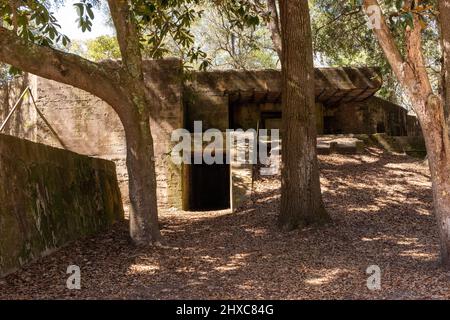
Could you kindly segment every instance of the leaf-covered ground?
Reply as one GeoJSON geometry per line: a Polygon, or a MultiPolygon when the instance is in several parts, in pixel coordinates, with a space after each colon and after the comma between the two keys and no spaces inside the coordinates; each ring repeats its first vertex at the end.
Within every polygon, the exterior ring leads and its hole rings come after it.
{"type": "Polygon", "coordinates": [[[320,156],[324,202],[333,219],[333,224],[317,229],[308,229],[282,233],[276,225],[280,183],[278,178],[261,179],[255,184],[254,201],[235,214],[226,211],[202,213],[176,212],[163,212],[161,219],[164,247],[137,250],[128,242],[126,223],[118,225],[110,232],[72,244],[8,277],[0,280],[0,298],[7,299],[53,298],[184,299],[375,299],[450,299],[450,274],[439,267],[437,234],[432,212],[432,203],[428,169],[419,161],[405,156],[386,155],[377,149],[368,149],[364,155],[340,155],[320,156]],[[66,290],[66,267],[73,264],[81,266],[82,290],[66,290]],[[370,291],[366,285],[366,268],[372,264],[381,267],[381,291],[370,291]]]}

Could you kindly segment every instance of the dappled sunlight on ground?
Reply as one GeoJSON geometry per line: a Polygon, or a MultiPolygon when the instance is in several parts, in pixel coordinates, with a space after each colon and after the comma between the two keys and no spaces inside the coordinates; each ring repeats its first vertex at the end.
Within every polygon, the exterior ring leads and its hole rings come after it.
{"type": "Polygon", "coordinates": [[[386,154],[375,148],[371,148],[361,155],[320,155],[321,180],[325,205],[333,220],[332,224],[319,228],[281,232],[276,225],[280,191],[279,177],[261,177],[255,185],[252,201],[235,213],[226,210],[214,212],[189,212],[171,211],[161,212],[161,228],[164,239],[162,247],[136,248],[129,243],[126,223],[117,226],[110,232],[71,245],[50,256],[30,265],[18,272],[0,280],[0,298],[49,298],[190,299],[230,299],[378,299],[382,298],[399,299],[450,299],[450,274],[439,267],[439,251],[436,227],[432,211],[431,194],[428,169],[420,161],[406,156],[386,154]],[[82,291],[70,291],[65,288],[67,267],[71,264],[80,265],[82,274],[82,291]],[[370,291],[366,286],[366,268],[371,265],[379,265],[382,274],[380,291],[370,291]]]}
{"type": "Polygon", "coordinates": [[[304,282],[307,284],[317,286],[324,285],[329,283],[339,278],[339,276],[346,272],[344,271],[346,270],[342,270],[338,268],[336,269],[330,269],[318,270],[314,272],[311,272],[311,276],[307,278],[304,282]]]}

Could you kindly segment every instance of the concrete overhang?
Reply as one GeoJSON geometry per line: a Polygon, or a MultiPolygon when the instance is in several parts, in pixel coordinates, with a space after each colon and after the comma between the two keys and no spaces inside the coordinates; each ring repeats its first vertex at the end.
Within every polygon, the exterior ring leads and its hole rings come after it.
{"type": "MultiPolygon", "coordinates": [[[[231,103],[257,102],[280,102],[281,98],[281,72],[278,70],[258,70],[254,71],[232,70],[216,71],[194,72],[190,81],[185,84],[187,88],[200,94],[205,93],[228,95],[231,103]]],[[[368,67],[356,68],[347,67],[343,68],[315,68],[315,91],[316,101],[328,104],[344,101],[361,101],[373,95],[381,88],[382,82],[382,76],[379,68],[368,67]]]]}

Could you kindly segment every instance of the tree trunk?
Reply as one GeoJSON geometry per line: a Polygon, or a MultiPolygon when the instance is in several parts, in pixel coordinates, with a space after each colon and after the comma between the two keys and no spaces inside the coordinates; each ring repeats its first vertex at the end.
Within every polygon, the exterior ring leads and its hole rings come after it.
{"type": "Polygon", "coordinates": [[[161,236],[159,231],[156,186],[155,163],[153,141],[151,134],[149,118],[147,114],[145,115],[140,115],[138,120],[133,121],[133,125],[124,125],[125,129],[127,146],[127,167],[129,178],[129,193],[131,205],[130,212],[130,235],[133,241],[137,245],[146,245],[159,242],[161,236]]]}
{"type": "Polygon", "coordinates": [[[440,98],[434,95],[430,95],[428,99],[424,99],[421,101],[414,101],[415,105],[425,105],[426,113],[418,114],[426,144],[432,184],[432,188],[434,204],[434,210],[439,232],[441,251],[441,258],[443,266],[450,270],[450,147],[447,127],[445,123],[445,119],[443,105],[440,98]]]}
{"type": "Polygon", "coordinates": [[[324,207],[321,194],[316,147],[316,134],[313,55],[312,48],[312,41],[308,3],[303,0],[284,0],[280,2],[282,38],[282,75],[283,79],[282,108],[282,190],[279,223],[282,228],[289,230],[313,224],[319,224],[328,221],[329,217],[324,207]]]}
{"type": "MultiPolygon", "coordinates": [[[[442,100],[434,94],[432,88],[427,71],[422,46],[422,28],[418,15],[413,13],[413,27],[409,26],[405,27],[405,58],[401,53],[389,28],[384,18],[380,19],[379,29],[374,27],[373,31],[379,43],[397,78],[410,97],[414,109],[420,122],[426,145],[432,183],[432,188],[435,214],[440,238],[442,265],[450,270],[449,247],[450,249],[450,150],[447,124],[442,100]]],[[[364,0],[363,5],[367,15],[371,14],[369,7],[376,6],[381,13],[382,11],[377,0],[364,0]]],[[[418,0],[410,0],[407,8],[418,5],[418,0]]],[[[448,1],[444,1],[443,5],[448,5],[448,1]]],[[[441,26],[443,31],[446,26],[441,26]]]]}
{"type": "Polygon", "coordinates": [[[277,7],[277,0],[267,0],[267,5],[270,17],[269,20],[268,25],[271,32],[271,37],[273,44],[274,47],[278,55],[280,60],[281,60],[282,56],[282,42],[280,26],[280,21],[278,12],[277,7]]]}
{"type": "MultiPolygon", "coordinates": [[[[444,151],[440,156],[437,164],[430,164],[430,168],[436,166],[436,168],[430,171],[437,171],[436,176],[445,181],[439,181],[439,186],[433,187],[433,194],[436,205],[435,209],[440,231],[441,245],[441,259],[446,268],[450,270],[450,179],[449,177],[450,173],[448,131],[450,123],[450,23],[450,0],[439,0],[439,16],[441,36],[442,57],[442,77],[441,92],[445,117],[445,122],[443,126],[444,132],[440,134],[443,138],[444,143],[440,143],[436,148],[440,145],[446,147],[444,151]]],[[[435,125],[436,121],[431,121],[431,125],[435,125]]],[[[430,141],[431,144],[436,141],[430,141]]]]}
{"type": "Polygon", "coordinates": [[[447,125],[450,125],[450,22],[450,0],[439,0],[439,16],[441,37],[442,57],[442,66],[441,70],[442,76],[442,81],[441,85],[442,95],[444,103],[444,110],[445,112],[447,125]]]}
{"type": "Polygon", "coordinates": [[[136,245],[146,245],[159,241],[160,237],[158,218],[156,180],[154,150],[150,124],[150,114],[151,106],[158,104],[159,98],[150,90],[146,86],[143,72],[140,37],[137,23],[133,17],[132,10],[132,1],[126,0],[119,1],[113,0],[108,0],[110,12],[116,31],[122,58],[122,79],[127,87],[126,93],[130,106],[120,118],[130,121],[124,125],[127,144],[127,167],[129,175],[129,183],[131,207],[130,214],[130,235],[136,245]]]}
{"type": "Polygon", "coordinates": [[[84,59],[79,56],[48,47],[36,45],[21,38],[14,32],[0,25],[0,61],[13,65],[35,75],[70,85],[91,93],[109,103],[119,116],[125,130],[127,146],[127,163],[129,176],[131,208],[130,213],[130,234],[133,241],[139,245],[147,245],[160,239],[156,195],[156,185],[153,144],[149,121],[150,107],[159,103],[159,98],[147,89],[143,76],[138,27],[132,17],[131,6],[131,1],[122,1],[108,0],[110,11],[115,25],[116,33],[123,59],[115,65],[94,62],[84,59]]]}

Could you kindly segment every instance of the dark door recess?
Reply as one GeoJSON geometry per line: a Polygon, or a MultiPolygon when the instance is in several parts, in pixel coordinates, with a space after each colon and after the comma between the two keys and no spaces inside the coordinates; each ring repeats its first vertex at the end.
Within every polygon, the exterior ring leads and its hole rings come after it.
{"type": "Polygon", "coordinates": [[[204,164],[191,164],[189,170],[190,174],[189,189],[190,193],[189,198],[190,202],[189,209],[193,211],[199,211],[218,210],[230,208],[230,166],[226,164],[214,164],[210,165],[204,164]]]}

